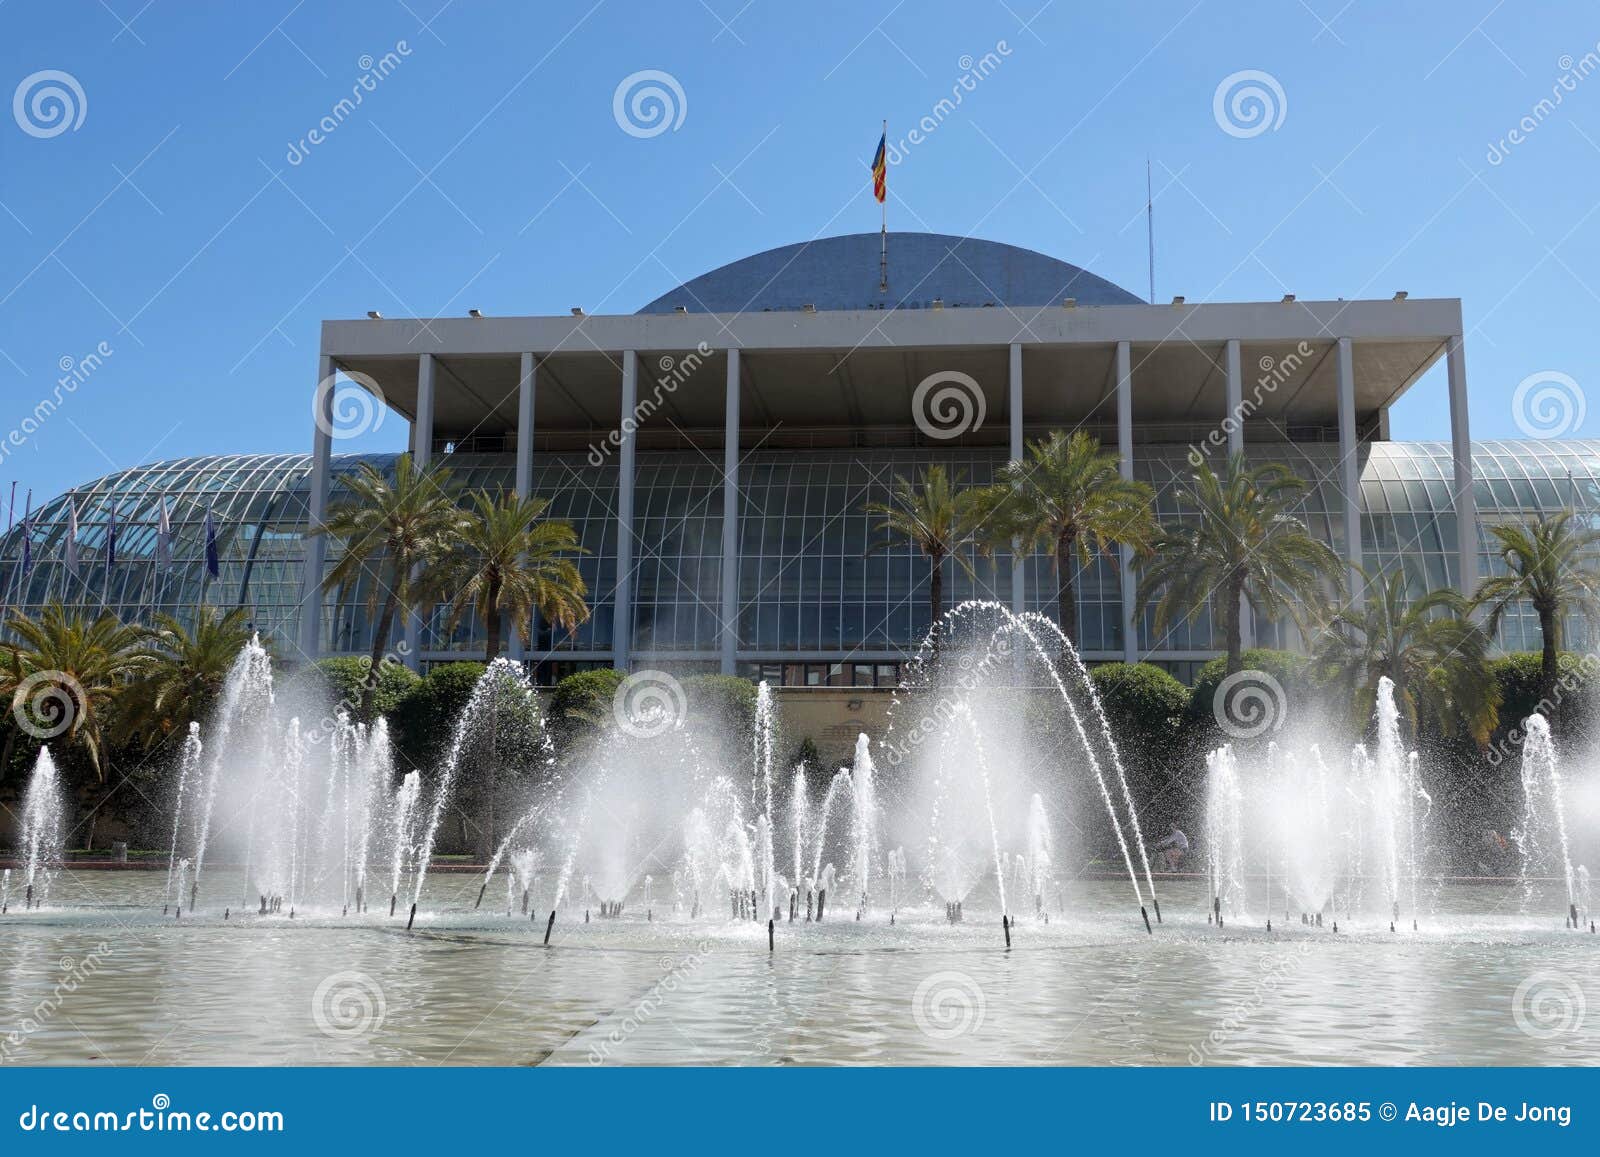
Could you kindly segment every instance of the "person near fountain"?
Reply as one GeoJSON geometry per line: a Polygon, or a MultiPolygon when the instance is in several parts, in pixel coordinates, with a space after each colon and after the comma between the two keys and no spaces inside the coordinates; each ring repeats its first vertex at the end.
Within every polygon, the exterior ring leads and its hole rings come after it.
{"type": "Polygon", "coordinates": [[[1189,841],[1187,835],[1174,823],[1169,835],[1153,845],[1152,850],[1162,853],[1167,865],[1167,871],[1177,872],[1189,850],[1189,841]]]}
{"type": "Polygon", "coordinates": [[[1484,829],[1480,841],[1480,857],[1477,865],[1482,876],[1499,876],[1511,867],[1512,853],[1508,841],[1495,829],[1484,829]]]}

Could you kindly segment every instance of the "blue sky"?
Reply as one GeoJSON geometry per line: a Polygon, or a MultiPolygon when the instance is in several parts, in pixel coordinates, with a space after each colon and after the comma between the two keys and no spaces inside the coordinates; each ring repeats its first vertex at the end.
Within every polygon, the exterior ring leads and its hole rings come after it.
{"type": "MultiPolygon", "coordinates": [[[[950,93],[972,58],[1000,61],[890,174],[889,226],[982,236],[1046,251],[1146,293],[1145,157],[1154,159],[1158,297],[1216,300],[1413,295],[1463,298],[1475,436],[1518,436],[1510,398],[1521,379],[1554,369],[1586,388],[1598,381],[1593,335],[1600,291],[1600,73],[1579,75],[1600,53],[1600,15],[1590,3],[1515,5],[1477,0],[1395,5],[1369,0],[1112,4],[983,0],[954,3],[478,3],[413,0],[199,5],[171,0],[15,1],[0,7],[1,97],[45,69],[70,74],[82,119],[66,130],[24,104],[0,125],[0,439],[57,390],[60,367],[106,345],[102,363],[0,462],[0,501],[14,478],[43,498],[122,466],[194,453],[307,449],[321,318],[405,314],[630,312],[675,284],[741,255],[815,236],[877,229],[865,166],[885,116],[897,138],[950,93]],[[612,115],[618,82],[641,69],[668,72],[682,89],[682,124],[652,137],[629,135],[612,115]],[[1213,112],[1219,83],[1243,69],[1268,73],[1282,94],[1273,128],[1225,132],[1213,112]],[[289,152],[388,53],[397,61],[332,133],[292,161],[289,152]],[[1502,144],[1525,117],[1535,126],[1517,144],[1502,144]]],[[[1396,438],[1447,437],[1442,373],[1434,371],[1393,412],[1396,438]]],[[[347,449],[399,448],[405,427],[395,418],[347,449]]],[[[1600,410],[1567,433],[1600,435],[1600,410]]]]}

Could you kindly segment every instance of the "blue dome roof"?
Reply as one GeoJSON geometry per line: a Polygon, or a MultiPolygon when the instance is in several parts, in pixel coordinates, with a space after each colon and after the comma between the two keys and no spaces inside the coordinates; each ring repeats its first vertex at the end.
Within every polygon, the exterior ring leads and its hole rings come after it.
{"type": "Polygon", "coordinates": [[[1013,306],[1040,307],[1058,304],[1069,296],[1086,306],[1140,304],[1142,299],[1110,282],[1069,263],[1030,250],[986,240],[928,233],[890,233],[888,239],[888,291],[880,292],[880,233],[866,233],[819,239],[769,250],[722,266],[673,289],[637,312],[644,314],[673,313],[679,306],[691,313],[728,313],[798,310],[809,303],[819,310],[850,310],[928,307],[936,297],[949,307],[1013,306]]]}

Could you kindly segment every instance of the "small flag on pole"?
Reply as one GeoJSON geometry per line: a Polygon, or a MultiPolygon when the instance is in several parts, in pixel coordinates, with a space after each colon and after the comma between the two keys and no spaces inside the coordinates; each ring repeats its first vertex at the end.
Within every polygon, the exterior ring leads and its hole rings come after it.
{"type": "Polygon", "coordinates": [[[78,556],[77,543],[78,525],[75,501],[69,500],[69,511],[66,538],[64,563],[67,574],[73,578],[78,578],[78,556]]]}
{"type": "Polygon", "coordinates": [[[159,572],[170,571],[172,563],[172,534],[167,503],[163,497],[160,503],[156,545],[156,564],[159,572]]]}
{"type": "Polygon", "coordinates": [[[205,520],[205,560],[207,573],[213,578],[219,577],[220,571],[215,524],[212,510],[208,508],[205,520]]]}
{"type": "Polygon", "coordinates": [[[886,202],[886,128],[878,145],[872,164],[873,190],[875,198],[880,204],[886,202]]]}

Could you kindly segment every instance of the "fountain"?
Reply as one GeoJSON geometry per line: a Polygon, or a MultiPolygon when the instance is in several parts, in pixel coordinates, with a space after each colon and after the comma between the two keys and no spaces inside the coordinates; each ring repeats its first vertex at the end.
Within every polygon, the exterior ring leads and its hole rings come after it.
{"type": "MultiPolygon", "coordinates": [[[[26,909],[41,908],[48,900],[51,885],[63,856],[63,799],[58,771],[48,747],[44,745],[38,753],[24,794],[20,830],[20,846],[23,869],[24,904],[26,909]]],[[[9,904],[9,878],[4,902],[9,904]]]]}
{"type": "Polygon", "coordinates": [[[1076,652],[1053,622],[1037,614],[1016,615],[996,602],[967,602],[950,611],[924,642],[897,697],[883,746],[890,767],[909,762],[909,774],[898,786],[902,798],[898,816],[927,851],[924,880],[953,914],[975,888],[991,886],[1002,917],[1010,917],[1005,850],[1012,847],[1030,868],[1020,882],[1042,914],[1045,883],[1056,853],[1050,818],[1052,807],[1080,808],[1075,827],[1104,824],[1107,849],[1124,867],[1136,904],[1148,927],[1147,899],[1160,917],[1148,855],[1125,769],[1096,691],[1076,652]],[[1085,785],[1093,803],[1076,798],[1085,785]]]}
{"type": "Polygon", "coordinates": [[[1576,927],[1588,912],[1588,872],[1573,865],[1567,825],[1565,787],[1548,720],[1536,713],[1524,721],[1525,741],[1522,754],[1521,773],[1523,804],[1521,819],[1512,831],[1513,842],[1519,850],[1525,903],[1534,899],[1534,876],[1555,876],[1563,883],[1566,909],[1564,916],[1569,926],[1576,927]]]}
{"type": "Polygon", "coordinates": [[[1374,710],[1375,745],[1354,747],[1346,765],[1327,764],[1317,744],[1291,748],[1271,741],[1248,752],[1227,744],[1207,755],[1205,836],[1212,919],[1269,920],[1274,910],[1313,923],[1323,912],[1375,915],[1398,928],[1403,910],[1414,925],[1425,907],[1420,889],[1426,852],[1426,825],[1433,804],[1421,781],[1417,752],[1404,751],[1392,681],[1380,678],[1374,710]],[[1247,884],[1258,877],[1267,883],[1264,908],[1247,894],[1247,884]],[[1282,908],[1278,908],[1275,886],[1282,889],[1282,908]]]}

